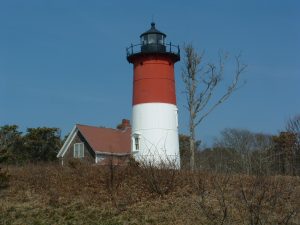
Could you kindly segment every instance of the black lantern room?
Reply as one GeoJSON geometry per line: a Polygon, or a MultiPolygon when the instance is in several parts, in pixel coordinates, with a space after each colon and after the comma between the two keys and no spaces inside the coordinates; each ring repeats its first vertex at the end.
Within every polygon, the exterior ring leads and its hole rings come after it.
{"type": "Polygon", "coordinates": [[[179,61],[180,59],[180,50],[178,45],[172,45],[171,43],[167,43],[165,42],[166,36],[166,34],[156,29],[155,24],[153,21],[151,24],[151,28],[147,31],[141,34],[140,37],[140,44],[131,45],[130,47],[126,48],[127,54],[127,60],[132,64],[133,60],[142,55],[149,55],[153,56],[158,55],[167,55],[167,56],[172,58],[174,62],[179,61]]]}
{"type": "Polygon", "coordinates": [[[166,50],[165,41],[166,35],[155,28],[155,23],[152,22],[151,25],[151,29],[150,29],[142,34],[140,35],[141,45],[141,52],[165,52],[166,50]]]}

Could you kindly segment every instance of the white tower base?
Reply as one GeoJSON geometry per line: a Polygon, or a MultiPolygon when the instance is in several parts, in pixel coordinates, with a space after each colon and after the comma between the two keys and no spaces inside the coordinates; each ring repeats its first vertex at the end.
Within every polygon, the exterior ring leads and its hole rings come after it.
{"type": "Polygon", "coordinates": [[[179,148],[178,125],[178,110],[176,105],[164,103],[145,103],[141,104],[133,105],[132,120],[132,151],[134,156],[137,161],[142,161],[145,163],[157,165],[163,164],[179,168],[180,166],[179,148]]]}

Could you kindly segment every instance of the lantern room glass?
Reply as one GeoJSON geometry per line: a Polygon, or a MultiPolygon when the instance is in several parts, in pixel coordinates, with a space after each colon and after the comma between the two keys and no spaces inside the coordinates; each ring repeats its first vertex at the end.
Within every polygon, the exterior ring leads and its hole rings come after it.
{"type": "Polygon", "coordinates": [[[143,35],[141,38],[141,43],[142,45],[153,44],[159,44],[164,45],[165,41],[164,39],[164,35],[160,34],[146,34],[148,35],[143,35]]]}

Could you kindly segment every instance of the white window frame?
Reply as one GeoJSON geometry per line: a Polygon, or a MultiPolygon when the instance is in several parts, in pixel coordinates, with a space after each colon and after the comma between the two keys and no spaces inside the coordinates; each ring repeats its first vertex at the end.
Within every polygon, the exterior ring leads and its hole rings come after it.
{"type": "Polygon", "coordinates": [[[137,136],[134,137],[135,150],[138,151],[140,150],[140,138],[137,136]]]}
{"type": "Polygon", "coordinates": [[[73,157],[76,158],[84,158],[84,143],[75,143],[73,149],[73,157]],[[77,149],[78,148],[80,149],[77,149]]]}
{"type": "Polygon", "coordinates": [[[140,139],[141,135],[139,134],[134,134],[133,133],[132,138],[133,143],[134,151],[140,151],[141,147],[141,137],[140,139]]]}

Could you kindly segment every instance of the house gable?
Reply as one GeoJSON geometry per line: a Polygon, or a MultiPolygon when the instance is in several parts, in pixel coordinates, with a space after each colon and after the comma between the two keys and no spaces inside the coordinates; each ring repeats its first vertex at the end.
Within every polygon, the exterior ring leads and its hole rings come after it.
{"type": "Polygon", "coordinates": [[[79,159],[92,163],[95,161],[95,152],[94,152],[86,141],[84,137],[81,135],[79,131],[77,131],[76,134],[72,140],[63,157],[64,162],[66,162],[75,159],[74,156],[74,145],[79,143],[83,143],[84,147],[84,157],[79,159]]]}
{"type": "Polygon", "coordinates": [[[64,156],[65,154],[70,145],[76,134],[78,130],[79,129],[75,126],[77,125],[75,125],[70,133],[67,138],[59,152],[58,151],[57,158],[65,157],[64,156]]]}

